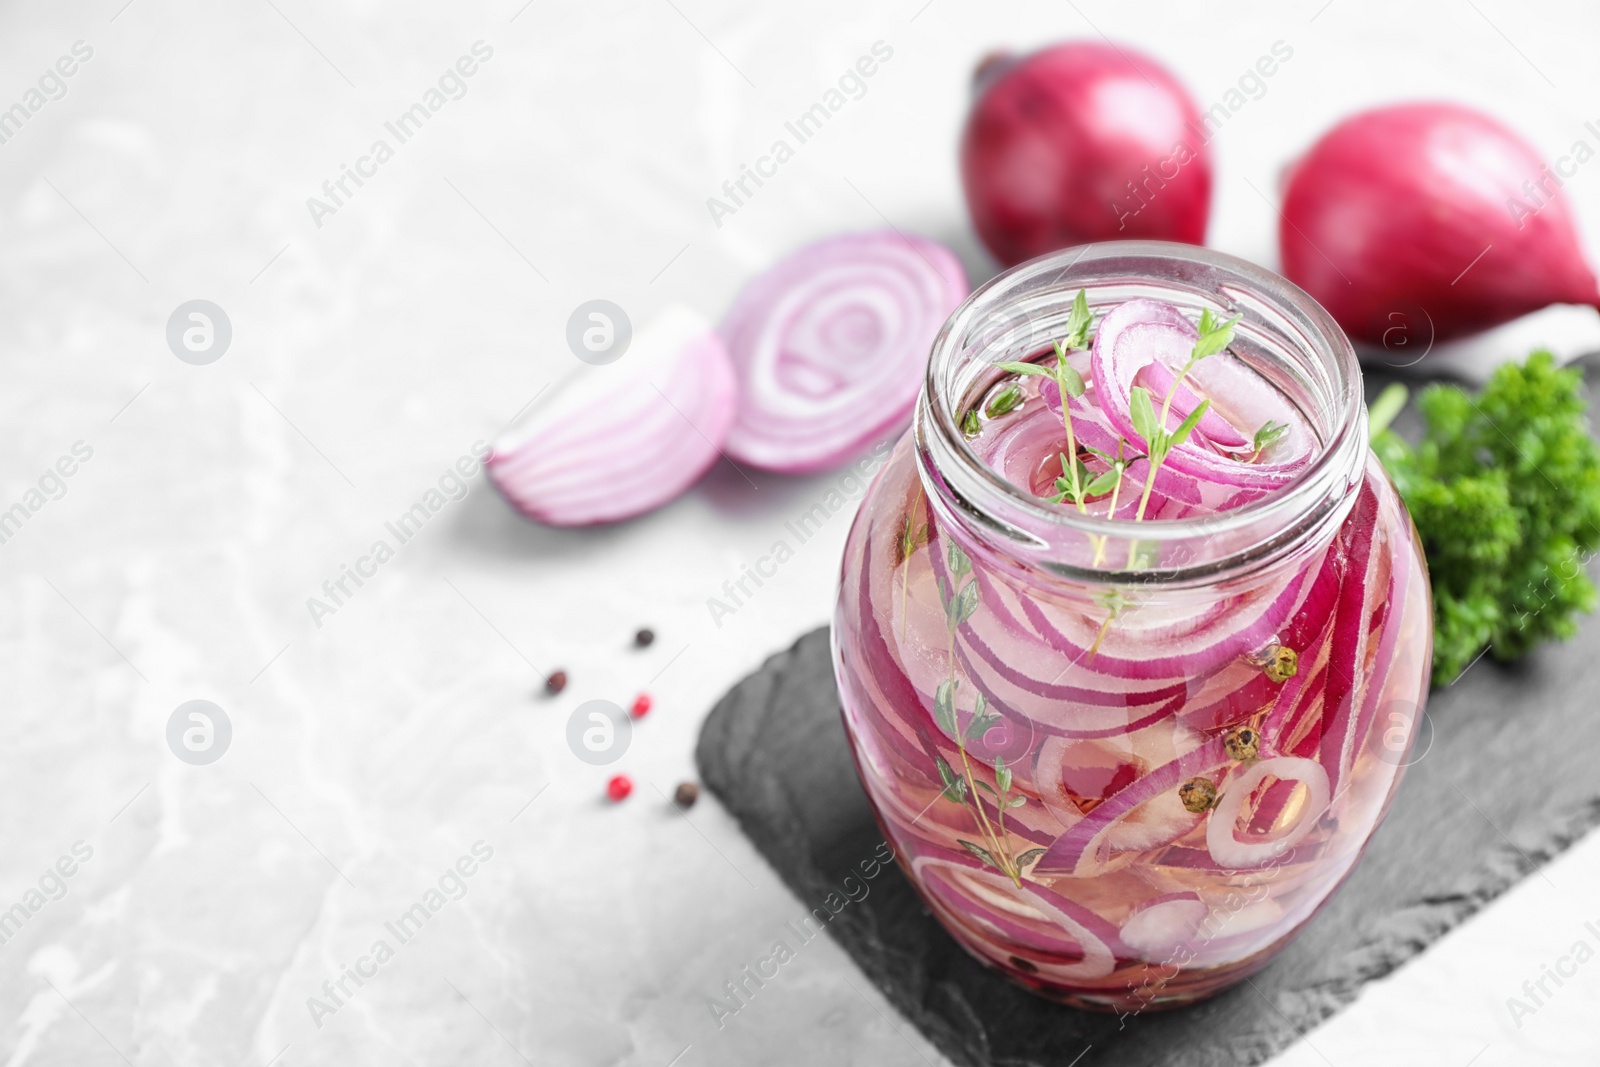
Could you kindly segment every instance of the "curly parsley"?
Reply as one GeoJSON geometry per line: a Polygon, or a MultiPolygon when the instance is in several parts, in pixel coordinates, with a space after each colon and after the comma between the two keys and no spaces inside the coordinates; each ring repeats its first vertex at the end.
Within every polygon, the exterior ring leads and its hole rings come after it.
{"type": "Polygon", "coordinates": [[[1435,619],[1433,683],[1448,684],[1487,649],[1499,660],[1512,660],[1546,640],[1570,638],[1576,632],[1578,614],[1594,611],[1598,596],[1584,564],[1600,545],[1600,450],[1590,435],[1580,371],[1558,368],[1549,352],[1538,351],[1524,364],[1503,365],[1476,397],[1455,386],[1429,385],[1416,399],[1426,429],[1415,447],[1386,427],[1405,402],[1405,388],[1393,384],[1371,407],[1372,445],[1406,503],[1421,536],[1433,587],[1435,619]]]}

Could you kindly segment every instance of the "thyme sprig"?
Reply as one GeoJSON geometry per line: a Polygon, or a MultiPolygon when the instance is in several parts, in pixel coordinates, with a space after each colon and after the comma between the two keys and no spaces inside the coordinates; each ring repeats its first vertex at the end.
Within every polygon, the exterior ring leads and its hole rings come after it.
{"type": "MultiPolygon", "coordinates": [[[[1054,342],[1055,364],[1048,367],[1028,362],[1008,362],[999,364],[1000,369],[1020,375],[1046,377],[1054,381],[1061,392],[1063,424],[1067,441],[1066,456],[1076,457],[1078,452],[1068,399],[1081,398],[1087,389],[1083,378],[1067,361],[1067,351],[1088,348],[1093,315],[1088,306],[1086,290],[1080,289],[1075,298],[1066,323],[1066,337],[1054,342]]],[[[1080,475],[1080,464],[1063,462],[1063,475],[1070,483],[1070,499],[1081,512],[1086,512],[1084,480],[1080,475]]]]}
{"type": "Polygon", "coordinates": [[[906,566],[901,581],[901,639],[905,638],[907,613],[907,595],[910,582],[909,559],[916,549],[928,541],[930,529],[928,521],[917,522],[918,513],[922,500],[923,488],[919,477],[915,497],[905,515],[898,543],[898,563],[906,566]]]}
{"type": "Polygon", "coordinates": [[[1210,406],[1210,399],[1202,400],[1176,430],[1167,431],[1166,426],[1174,397],[1186,376],[1201,361],[1224,350],[1232,342],[1234,329],[1242,316],[1238,315],[1219,323],[1209,308],[1202,310],[1198,328],[1199,336],[1192,349],[1190,357],[1176,375],[1164,398],[1158,419],[1149,392],[1139,385],[1131,389],[1129,415],[1135,429],[1147,440],[1149,465],[1145,488],[1134,521],[1143,521],[1157,471],[1171,451],[1184,443],[1210,406]]]}
{"type": "Polygon", "coordinates": [[[972,717],[964,730],[959,727],[956,705],[960,680],[955,676],[954,637],[960,626],[971,618],[978,606],[978,585],[971,575],[971,562],[962,549],[952,541],[946,552],[951,581],[948,587],[942,577],[937,582],[946,620],[948,676],[935,691],[935,719],[941,730],[955,739],[962,767],[958,773],[941,755],[935,756],[945,799],[965,807],[970,803],[984,838],[985,846],[962,840],[958,842],[981,861],[1009,876],[1015,885],[1021,887],[1020,867],[1004,829],[1004,811],[1027,803],[1024,795],[1011,796],[1012,772],[1000,756],[994,762],[995,786],[975,777],[966,747],[968,741],[981,739],[1001,718],[989,710],[987,698],[981,690],[977,693],[972,717]],[[981,787],[995,798],[996,820],[992,825],[975,791],[981,787]]]}

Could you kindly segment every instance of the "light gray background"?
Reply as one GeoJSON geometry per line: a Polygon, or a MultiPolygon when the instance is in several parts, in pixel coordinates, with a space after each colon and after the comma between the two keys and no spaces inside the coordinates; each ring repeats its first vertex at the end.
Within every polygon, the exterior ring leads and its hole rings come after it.
{"type": "MultiPolygon", "coordinates": [[[[78,40],[95,54],[0,152],[0,509],[11,506],[80,439],[94,455],[1,551],[0,910],[20,901],[79,840],[93,854],[0,950],[0,1064],[696,1064],[940,1062],[824,938],[812,944],[720,1031],[705,1003],[813,903],[791,898],[712,800],[683,817],[667,805],[709,703],[767,654],[827,618],[843,515],[719,628],[704,603],[840,478],[775,479],[720,466],[690,495],[650,518],[606,531],[541,531],[515,518],[478,476],[338,612],[314,624],[305,601],[528,401],[585,369],[564,347],[566,317],[583,300],[615,300],[639,326],[674,301],[716,318],[743,281],[800,242],[887,223],[950,241],[982,275],[957,186],[954,149],[972,65],[984,49],[1106,33],[1168,61],[1208,108],[1279,38],[1295,56],[1219,134],[1212,244],[1271,264],[1278,169],[1333,119],[1367,102],[1430,95],[1477,101],[1556,156],[1600,117],[1599,20],[1591,5],[1332,1],[1238,5],[833,0],[783,5],[681,0],[381,5],[374,0],[110,0],[68,5],[34,0],[0,10],[0,108],[18,100],[78,40]],[[895,50],[868,87],[720,229],[704,204],[880,39],[895,50]],[[478,40],[494,54],[416,137],[319,228],[305,205],[478,40]],[[480,840],[494,851],[465,887],[320,1029],[306,1004],[480,840]],[[613,768],[582,764],[565,747],[566,715],[587,698],[627,702],[648,687],[657,703],[613,768]],[[232,720],[231,750],[208,767],[182,763],[165,745],[168,716],[191,699],[214,700],[232,720]],[[172,309],[194,298],[215,301],[232,320],[231,349],[208,367],[180,362],[164,339],[172,309]],[[621,807],[602,801],[605,778],[620,768],[638,784],[621,807]],[[541,698],[542,674],[562,666],[572,678],[560,699],[541,698]],[[628,647],[640,624],[661,635],[648,652],[628,647]]],[[[1600,995],[1599,962],[1517,1029],[1503,1002],[1575,939],[1583,918],[1533,880],[1315,1034],[1284,1063],[1439,1063],[1581,1062],[1600,995]]],[[[1483,351],[1511,355],[1531,335],[1578,349],[1600,341],[1592,314],[1554,314],[1483,351]]],[[[1600,247],[1600,162],[1571,181],[1591,247],[1600,247]]],[[[1600,845],[1591,839],[1566,859],[1578,885],[1600,876],[1600,845]]]]}

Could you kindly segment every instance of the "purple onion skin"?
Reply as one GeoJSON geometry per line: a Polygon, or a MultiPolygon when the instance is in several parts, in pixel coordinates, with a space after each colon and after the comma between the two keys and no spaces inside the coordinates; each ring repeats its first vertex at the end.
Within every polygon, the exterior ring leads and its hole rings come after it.
{"type": "Polygon", "coordinates": [[[1555,303],[1594,305],[1600,297],[1595,276],[1581,248],[1568,200],[1549,175],[1545,157],[1514,132],[1480,112],[1452,103],[1415,103],[1378,108],[1349,117],[1324,135],[1294,167],[1286,187],[1279,234],[1283,273],[1323,304],[1353,340],[1376,346],[1415,348],[1484,330],[1555,303]]]}
{"type": "Polygon", "coordinates": [[[977,232],[996,259],[1007,267],[1063,247],[1099,240],[1152,239],[1203,244],[1208,217],[1212,179],[1210,157],[1198,107],[1182,85],[1158,63],[1128,47],[1095,41],[1072,41],[1006,63],[984,62],[975,79],[978,92],[962,137],[960,165],[969,210],[977,232]]]}
{"type": "MultiPolygon", "coordinates": [[[[930,539],[899,559],[907,513],[927,514],[907,440],[900,442],[863,502],[846,547],[833,643],[845,725],[862,781],[887,840],[930,908],[970,953],[1041,995],[1089,1008],[1140,1012],[1205,998],[1257,971],[1297,932],[1339,884],[1378,824],[1400,778],[1405,753],[1384,746],[1392,724],[1379,709],[1424,699],[1431,648],[1426,574],[1411,524],[1375,460],[1367,467],[1361,499],[1332,544],[1312,545],[1271,572],[1254,576],[1252,595],[1269,597],[1295,586],[1305,599],[1279,631],[1300,655],[1300,674],[1244,718],[1263,729],[1262,756],[1291,753],[1341,761],[1328,775],[1340,783],[1328,812],[1278,860],[1249,873],[1225,869],[1208,858],[1207,816],[1186,813],[1170,788],[1113,819],[1093,820],[1095,808],[1117,811],[1113,798],[1174,776],[1167,767],[1208,764],[1220,790],[1243,765],[1212,757],[1239,716],[1216,709],[1259,702],[1264,687],[1242,648],[1220,666],[1210,652],[1191,661],[1145,649],[1147,659],[1171,664],[1156,677],[1122,678],[1107,673],[1139,656],[1138,643],[1112,629],[1098,655],[1056,677],[1062,657],[1017,614],[983,622],[980,646],[968,642],[965,623],[955,636],[958,723],[965,731],[977,687],[1002,686],[1007,696],[995,737],[965,745],[975,779],[996,786],[992,758],[1003,756],[1023,805],[1005,810],[1004,844],[1018,857],[1036,849],[1074,855],[1075,873],[1050,870],[1051,883],[1031,880],[1024,864],[1021,886],[983,864],[962,842],[989,847],[974,808],[944,798],[938,762],[962,774],[962,751],[936,718],[934,692],[951,671],[935,577],[951,581],[947,552],[953,531],[932,524],[930,539]],[[1145,959],[1116,934],[1143,906],[1175,893],[1193,894],[1210,906],[1212,917],[1173,959],[1145,959]],[[1352,676],[1350,649],[1332,645],[1354,617],[1369,626],[1352,676]],[[919,856],[939,860],[940,884],[925,886],[911,868],[919,856]],[[1063,915],[1097,942],[1075,957],[1073,931],[1052,917],[1063,915]],[[1132,729],[1106,729],[1122,700],[1132,729]],[[1152,694],[1177,694],[1151,715],[1152,694]],[[952,864],[967,869],[967,882],[951,881],[952,864]],[[901,578],[911,579],[903,621],[901,578]],[[1084,818],[1094,832],[1069,832],[1084,818]],[[1072,693],[1104,694],[1079,703],[1072,693]]],[[[964,538],[961,544],[986,592],[976,611],[991,612],[993,596],[1023,597],[1066,629],[1093,627],[1098,617],[1073,618],[1074,605],[1094,604],[1092,590],[1055,583],[1024,589],[989,551],[964,538]]],[[[1194,640],[1209,647],[1231,636],[1223,590],[1202,590],[1182,610],[1209,620],[1194,640]]],[[[1001,814],[987,790],[977,789],[985,819],[993,826],[1001,814]]],[[[1179,612],[1164,593],[1137,610],[1179,612]]],[[[1291,809],[1277,789],[1261,815],[1291,809]]],[[[1242,826],[1258,813],[1246,803],[1242,826]]]]}

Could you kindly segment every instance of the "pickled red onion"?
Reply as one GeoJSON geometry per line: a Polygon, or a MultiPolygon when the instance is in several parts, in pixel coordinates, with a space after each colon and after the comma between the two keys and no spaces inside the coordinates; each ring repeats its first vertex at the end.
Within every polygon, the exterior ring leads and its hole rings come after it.
{"type": "Polygon", "coordinates": [[[1328,806],[1331,797],[1329,777],[1322,764],[1310,759],[1284,756],[1262,760],[1249,766],[1239,775],[1228,780],[1216,805],[1208,816],[1206,844],[1214,860],[1225,869],[1246,869],[1260,867],[1285,854],[1310,833],[1328,806]],[[1252,841],[1240,841],[1236,832],[1236,824],[1252,792],[1269,776],[1303,783],[1309,791],[1307,799],[1300,807],[1292,824],[1252,841]]]}
{"type": "Polygon", "coordinates": [[[1050,965],[1061,977],[1087,979],[1102,977],[1113,970],[1120,943],[1116,928],[1089,909],[1053,891],[1028,881],[1019,889],[1007,877],[985,867],[971,857],[930,846],[910,862],[913,872],[923,877],[938,904],[955,912],[962,921],[984,923],[1024,951],[1033,950],[1057,957],[1080,957],[1077,961],[1050,965]],[[1065,932],[1073,941],[1062,940],[1060,933],[1065,932]]]}
{"type": "MultiPolygon", "coordinates": [[[[1237,424],[1260,426],[1270,419],[1288,426],[1288,432],[1273,450],[1280,458],[1270,462],[1249,462],[1223,455],[1194,438],[1178,446],[1166,457],[1165,466],[1210,484],[1239,488],[1273,489],[1287,484],[1308,463],[1316,444],[1305,420],[1257,376],[1225,351],[1201,361],[1190,373],[1220,416],[1229,416],[1222,424],[1237,433],[1237,424]]],[[[1194,325],[1174,306],[1145,298],[1120,303],[1100,321],[1092,349],[1091,367],[1099,405],[1116,431],[1142,448],[1148,447],[1129,415],[1132,387],[1153,362],[1174,372],[1186,364],[1199,333],[1194,325]]],[[[1175,393],[1166,429],[1171,430],[1190,413],[1175,393]]],[[[1226,438],[1228,432],[1220,427],[1213,431],[1226,438]]],[[[1159,411],[1163,396],[1153,396],[1159,411]]]]}
{"type": "Polygon", "coordinates": [[[1121,939],[1131,948],[1152,960],[1165,960],[1178,949],[1189,943],[1210,912],[1210,907],[1193,892],[1179,892],[1152,898],[1142,903],[1121,926],[1121,939]]]}
{"type": "Polygon", "coordinates": [[[1227,762],[1220,737],[1214,739],[1123,787],[1059,837],[1033,867],[1034,872],[1073,875],[1090,872],[1105,859],[1101,854],[1105,838],[1122,818],[1143,803],[1172,790],[1187,778],[1209,771],[1227,762]]]}

